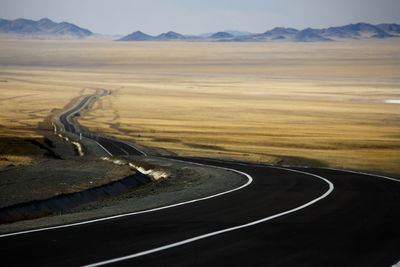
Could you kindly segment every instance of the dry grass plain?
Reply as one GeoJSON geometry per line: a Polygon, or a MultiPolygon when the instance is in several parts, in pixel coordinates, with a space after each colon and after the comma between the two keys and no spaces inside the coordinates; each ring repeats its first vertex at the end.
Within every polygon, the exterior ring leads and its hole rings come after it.
{"type": "Polygon", "coordinates": [[[134,141],[142,145],[162,147],[182,155],[219,157],[271,162],[319,164],[315,160],[326,166],[400,173],[400,104],[383,103],[388,99],[400,99],[400,41],[394,40],[359,42],[305,43],[166,43],[87,41],[26,41],[0,40],[0,136],[26,137],[37,135],[38,124],[55,109],[61,108],[76,96],[90,93],[97,88],[113,89],[113,94],[98,101],[91,112],[81,119],[81,123],[96,132],[134,141]]]}

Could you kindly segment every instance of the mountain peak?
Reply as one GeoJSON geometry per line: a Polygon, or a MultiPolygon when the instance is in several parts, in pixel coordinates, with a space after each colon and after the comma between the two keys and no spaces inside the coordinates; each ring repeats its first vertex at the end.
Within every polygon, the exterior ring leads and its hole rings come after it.
{"type": "Polygon", "coordinates": [[[51,20],[47,18],[43,18],[37,21],[25,19],[7,20],[1,20],[0,29],[0,33],[16,34],[23,37],[34,38],[48,39],[59,38],[63,38],[68,36],[68,38],[84,38],[89,36],[93,34],[89,30],[81,28],[73,24],[65,22],[60,23],[56,23],[51,20]]]}
{"type": "Polygon", "coordinates": [[[43,18],[41,19],[37,22],[37,24],[38,26],[43,29],[44,28],[48,28],[55,27],[56,25],[56,23],[47,18],[43,18]]]}
{"type": "Polygon", "coordinates": [[[235,36],[227,32],[218,32],[210,36],[210,38],[215,39],[227,38],[231,38],[235,36]]]}
{"type": "Polygon", "coordinates": [[[118,40],[121,41],[150,41],[154,39],[154,37],[146,34],[138,30],[118,40]]]}
{"type": "Polygon", "coordinates": [[[48,18],[43,18],[38,21],[39,22],[47,22],[45,23],[50,22],[54,22],[48,18]]]}
{"type": "Polygon", "coordinates": [[[185,39],[185,36],[181,34],[177,33],[173,31],[168,31],[170,32],[159,34],[161,35],[157,36],[157,39],[164,40],[170,40],[181,39],[185,39]]]}

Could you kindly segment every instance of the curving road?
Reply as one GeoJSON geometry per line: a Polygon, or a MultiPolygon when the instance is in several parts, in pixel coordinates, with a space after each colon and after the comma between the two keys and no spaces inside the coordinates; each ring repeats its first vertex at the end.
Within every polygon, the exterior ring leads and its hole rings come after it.
{"type": "Polygon", "coordinates": [[[89,96],[85,96],[75,107],[60,115],[60,121],[63,125],[65,131],[68,132],[75,134],[79,134],[80,133],[79,129],[76,129],[75,125],[69,121],[70,117],[75,115],[87,105],[89,100],[94,96],[90,95],[89,96]]]}
{"type": "Polygon", "coordinates": [[[142,256],[115,262],[114,265],[139,266],[152,266],[161,264],[165,266],[225,266],[229,265],[242,266],[390,266],[399,260],[400,229],[398,225],[400,218],[400,182],[373,176],[323,169],[306,169],[304,173],[262,165],[244,163],[218,162],[211,160],[190,159],[204,164],[227,167],[247,173],[252,177],[253,182],[240,190],[213,198],[166,209],[69,227],[0,237],[0,252],[4,262],[13,262],[15,266],[27,265],[48,266],[79,266],[122,257],[164,246],[217,231],[243,225],[294,209],[323,195],[329,190],[329,183],[310,174],[316,174],[327,179],[334,184],[334,190],[324,198],[303,209],[257,224],[212,236],[179,246],[142,256]]]}
{"type": "MultiPolygon", "coordinates": [[[[291,169],[251,163],[192,158],[175,158],[181,160],[231,169],[241,173],[249,180],[238,190],[209,198],[164,208],[65,226],[0,236],[0,254],[3,261],[15,266],[73,266],[88,265],[97,266],[107,264],[115,266],[311,266],[391,266],[400,260],[400,182],[391,178],[329,169],[291,169]]],[[[106,139],[114,146],[119,146],[112,139],[106,139]]]]}
{"type": "Polygon", "coordinates": [[[108,94],[109,92],[107,90],[103,90],[103,93],[85,96],[78,104],[71,109],[61,115],[60,115],[59,119],[64,128],[65,131],[74,134],[78,135],[80,134],[85,137],[96,141],[99,145],[107,154],[111,156],[132,155],[146,155],[144,152],[136,148],[131,145],[121,141],[106,137],[100,136],[95,134],[82,132],[78,124],[73,122],[71,122],[71,118],[76,117],[83,108],[88,104],[90,99],[96,96],[100,97],[108,94]]]}

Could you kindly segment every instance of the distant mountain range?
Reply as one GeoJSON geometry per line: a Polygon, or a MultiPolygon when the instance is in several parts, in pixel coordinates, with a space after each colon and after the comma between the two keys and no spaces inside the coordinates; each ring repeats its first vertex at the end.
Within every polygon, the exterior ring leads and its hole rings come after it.
{"type": "Polygon", "coordinates": [[[20,37],[36,39],[76,39],[85,38],[92,35],[92,32],[86,29],[81,28],[73,24],[66,22],[56,23],[47,18],[43,18],[43,19],[36,21],[25,19],[8,20],[4,19],[0,19],[0,33],[4,34],[13,35],[20,37]]]}
{"type": "MultiPolygon", "coordinates": [[[[221,32],[225,32],[228,33],[234,36],[241,36],[247,35],[251,35],[255,34],[250,32],[244,31],[227,30],[221,32]]],[[[214,32],[207,32],[209,33],[204,33],[197,36],[199,37],[209,37],[216,33],[214,32]]]]}
{"type": "MultiPolygon", "coordinates": [[[[231,42],[267,42],[274,41],[297,42],[326,42],[345,39],[374,39],[393,38],[400,37],[400,24],[382,24],[374,25],[366,23],[358,23],[343,26],[318,29],[309,28],[301,30],[290,28],[277,27],[263,33],[256,34],[247,32],[233,31],[225,31],[212,33],[208,33],[197,36],[184,35],[171,31],[155,36],[149,35],[139,31],[134,32],[117,40],[120,41],[190,41],[231,42]]],[[[76,39],[85,38],[94,35],[91,31],[79,27],[73,24],[66,22],[56,23],[44,17],[43,19],[36,21],[25,19],[8,20],[4,19],[0,19],[0,34],[7,36],[15,36],[24,38],[41,39],[76,39]]]]}
{"type": "Polygon", "coordinates": [[[178,40],[193,41],[208,41],[231,42],[263,42],[276,41],[299,42],[326,42],[344,39],[378,39],[400,37],[400,24],[381,24],[375,25],[364,23],[358,23],[337,27],[333,27],[321,29],[315,29],[309,28],[301,30],[290,28],[277,27],[273,29],[260,34],[234,34],[234,32],[223,32],[209,33],[198,36],[185,36],[174,32],[170,32],[155,36],[148,35],[138,31],[119,39],[121,41],[174,41],[178,40]]]}
{"type": "Polygon", "coordinates": [[[183,35],[172,31],[166,32],[168,33],[163,33],[157,36],[152,36],[144,33],[140,31],[137,31],[130,34],[119,39],[121,41],[161,41],[180,40],[184,40],[190,38],[183,35]]]}

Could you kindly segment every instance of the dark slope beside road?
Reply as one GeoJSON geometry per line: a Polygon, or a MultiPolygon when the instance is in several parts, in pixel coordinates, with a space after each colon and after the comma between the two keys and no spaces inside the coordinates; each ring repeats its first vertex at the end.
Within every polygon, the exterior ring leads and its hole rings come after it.
{"type": "MultiPolygon", "coordinates": [[[[307,169],[302,171],[313,173],[326,177],[335,184],[335,190],[325,198],[306,208],[260,224],[207,238],[152,254],[116,263],[113,265],[140,266],[152,266],[159,264],[166,266],[203,266],[207,265],[220,266],[349,266],[390,266],[399,260],[398,245],[400,241],[400,229],[396,226],[400,220],[400,183],[376,177],[333,170],[307,169]]],[[[318,197],[328,190],[328,184],[322,180],[310,175],[272,168],[268,166],[207,160],[196,160],[204,163],[232,168],[251,174],[254,180],[249,186],[229,194],[178,207],[79,226],[0,238],[0,252],[4,262],[11,262],[15,265],[66,266],[77,266],[120,257],[166,245],[211,232],[247,223],[295,208],[318,197]],[[22,251],[25,257],[19,256],[22,251]]]]}

